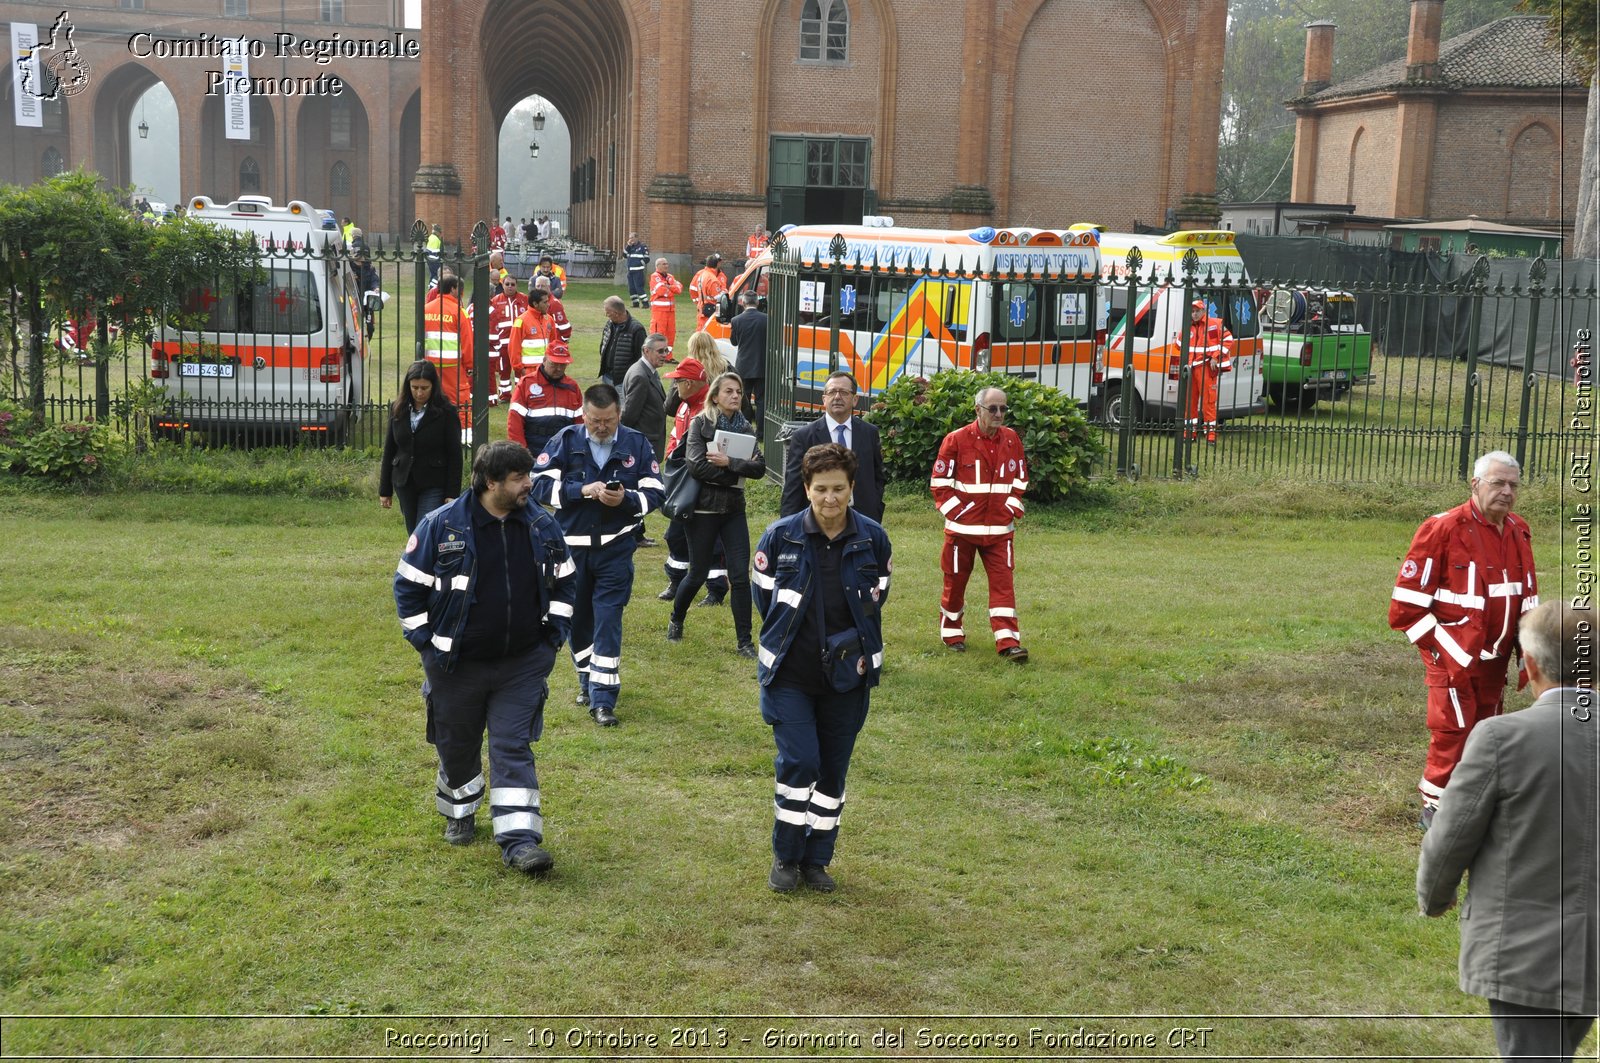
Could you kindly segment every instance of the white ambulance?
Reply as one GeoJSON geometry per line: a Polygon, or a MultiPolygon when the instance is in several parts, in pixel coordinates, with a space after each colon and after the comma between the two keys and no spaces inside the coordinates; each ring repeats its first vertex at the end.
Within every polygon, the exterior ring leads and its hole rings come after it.
{"type": "MultiPolygon", "coordinates": [[[[1190,324],[1189,306],[1185,299],[1183,256],[1193,250],[1198,260],[1194,297],[1207,301],[1209,315],[1221,319],[1235,341],[1232,371],[1222,374],[1218,390],[1219,421],[1265,412],[1263,363],[1257,306],[1231,231],[1190,230],[1164,236],[1100,232],[1103,285],[1099,293],[1107,309],[1104,381],[1091,402],[1092,414],[1117,425],[1127,413],[1135,423],[1177,417],[1182,339],[1190,324]],[[1138,249],[1141,265],[1131,274],[1128,266],[1129,253],[1138,249]]],[[[1094,230],[1099,227],[1080,223],[1071,232],[1094,230]]]]}
{"type": "MultiPolygon", "coordinates": [[[[1051,384],[1086,405],[1099,379],[1098,355],[1105,328],[1104,308],[1096,298],[1101,263],[1097,233],[1011,227],[941,230],[866,225],[788,227],[779,231],[800,264],[797,282],[787,286],[789,307],[767,309],[796,324],[793,335],[779,341],[796,344],[795,401],[799,408],[820,407],[820,392],[829,370],[833,326],[838,325],[838,365],[855,376],[864,398],[882,391],[904,375],[929,376],[944,369],[991,369],[1051,384]],[[844,240],[838,292],[833,291],[834,240],[844,240]]],[[[730,324],[743,291],[769,292],[770,246],[752,259],[724,296],[706,328],[731,364],[730,324]]]]}
{"type": "Polygon", "coordinates": [[[360,322],[359,290],[336,231],[322,228],[317,210],[300,200],[278,207],[265,197],[251,196],[220,204],[198,195],[187,203],[190,217],[252,235],[260,246],[262,273],[258,279],[219,277],[213,284],[189,295],[185,319],[162,328],[152,348],[150,376],[165,388],[165,408],[152,425],[159,435],[177,436],[196,430],[232,441],[265,442],[299,438],[342,442],[363,399],[367,348],[360,322]]]}

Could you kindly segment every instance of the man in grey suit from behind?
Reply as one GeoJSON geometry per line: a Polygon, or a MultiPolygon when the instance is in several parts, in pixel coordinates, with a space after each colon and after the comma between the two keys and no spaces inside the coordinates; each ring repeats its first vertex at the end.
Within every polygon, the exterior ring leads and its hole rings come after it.
{"type": "MultiPolygon", "coordinates": [[[[670,357],[666,339],[662,334],[650,334],[643,344],[640,357],[626,369],[621,390],[621,423],[642,433],[650,443],[656,463],[664,462],[665,426],[665,389],[658,375],[659,366],[676,361],[670,357]]],[[[646,536],[644,523],[642,519],[636,538],[641,546],[652,547],[658,542],[646,536]]]]}
{"type": "Polygon", "coordinates": [[[780,505],[780,517],[798,513],[809,505],[802,482],[801,463],[806,451],[814,446],[838,441],[843,428],[844,444],[856,454],[858,463],[851,504],[856,511],[881,524],[884,511],[884,467],[879,429],[855,415],[857,385],[852,374],[837,370],[825,380],[823,394],[824,415],[794,432],[787,444],[783,488],[780,505]]]}
{"type": "Polygon", "coordinates": [[[1499,1051],[1504,1059],[1571,1059],[1596,1017],[1600,914],[1597,904],[1597,800],[1600,796],[1600,708],[1594,687],[1596,615],[1591,608],[1576,610],[1556,599],[1529,611],[1520,624],[1520,644],[1536,702],[1526,710],[1481,721],[1471,734],[1422,845],[1416,888],[1422,913],[1437,917],[1452,908],[1463,872],[1470,877],[1460,919],[1459,985],[1464,992],[1487,997],[1499,1051]]]}

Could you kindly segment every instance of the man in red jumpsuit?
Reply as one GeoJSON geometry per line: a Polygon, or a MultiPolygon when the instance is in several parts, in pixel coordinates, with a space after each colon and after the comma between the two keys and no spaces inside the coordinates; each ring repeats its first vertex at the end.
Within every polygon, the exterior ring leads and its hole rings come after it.
{"type": "Polygon", "coordinates": [[[1221,373],[1231,372],[1234,338],[1220,319],[1210,316],[1210,307],[1205,299],[1195,299],[1191,305],[1191,322],[1189,340],[1189,364],[1191,371],[1187,401],[1185,439],[1196,440],[1202,414],[1208,444],[1216,444],[1218,392],[1221,373]]]}
{"type": "Polygon", "coordinates": [[[512,326],[528,308],[529,300],[519,291],[516,279],[508,271],[500,270],[500,291],[491,298],[488,332],[493,356],[492,361],[497,377],[497,386],[492,398],[502,400],[509,399],[518,377],[509,354],[509,337],[512,326]]]}
{"type": "Polygon", "coordinates": [[[507,352],[513,375],[519,378],[531,372],[543,363],[546,352],[558,340],[554,316],[549,311],[550,293],[534,286],[528,293],[528,308],[512,325],[508,334],[507,352]]]}
{"type": "Polygon", "coordinates": [[[1511,654],[1518,651],[1517,630],[1521,615],[1538,605],[1530,531],[1525,521],[1510,512],[1520,486],[1520,468],[1514,456],[1498,450],[1477,459],[1468,502],[1425,520],[1417,531],[1396,580],[1389,612],[1390,627],[1403,632],[1420,650],[1426,674],[1429,741],[1425,770],[1418,786],[1422,796],[1421,826],[1426,830],[1473,727],[1481,720],[1500,714],[1511,654]]]}
{"type": "Polygon", "coordinates": [[[704,267],[693,276],[689,288],[690,295],[697,314],[697,329],[703,330],[707,321],[715,311],[717,299],[728,287],[728,282],[720,268],[721,254],[713,253],[705,259],[704,267]],[[707,311],[708,305],[712,310],[707,311]]]}
{"type": "Polygon", "coordinates": [[[978,392],[974,423],[947,434],[940,447],[930,482],[932,494],[945,521],[945,539],[941,554],[941,569],[944,575],[941,602],[941,635],[946,646],[960,653],[966,648],[963,618],[965,590],[976,558],[982,558],[989,584],[989,617],[998,654],[1018,664],[1025,662],[1029,655],[1021,645],[1014,589],[1014,520],[1025,512],[1021,498],[1027,487],[1027,467],[1019,435],[1003,424],[1008,410],[1006,393],[996,387],[978,392]]]}
{"type": "Polygon", "coordinates": [[[458,299],[459,279],[454,273],[444,269],[440,274],[438,288],[429,296],[424,309],[424,357],[435,364],[439,374],[443,393],[458,409],[464,441],[468,440],[472,423],[472,377],[473,369],[472,330],[458,299]]]}
{"type": "Polygon", "coordinates": [[[669,349],[675,345],[675,297],[683,291],[683,285],[670,273],[668,259],[658,258],[656,262],[656,270],[649,279],[651,316],[650,331],[667,337],[669,349]]]}

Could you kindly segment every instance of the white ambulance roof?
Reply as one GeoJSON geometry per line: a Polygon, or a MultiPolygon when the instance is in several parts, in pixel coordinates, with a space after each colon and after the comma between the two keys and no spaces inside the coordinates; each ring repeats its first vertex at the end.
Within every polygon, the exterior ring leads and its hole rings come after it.
{"type": "Polygon", "coordinates": [[[230,202],[217,203],[205,196],[193,196],[187,205],[191,217],[227,228],[250,232],[262,237],[270,237],[277,244],[300,250],[321,250],[339,242],[337,232],[323,229],[318,211],[307,202],[295,200],[281,206],[275,205],[265,196],[247,195],[230,202]]]}

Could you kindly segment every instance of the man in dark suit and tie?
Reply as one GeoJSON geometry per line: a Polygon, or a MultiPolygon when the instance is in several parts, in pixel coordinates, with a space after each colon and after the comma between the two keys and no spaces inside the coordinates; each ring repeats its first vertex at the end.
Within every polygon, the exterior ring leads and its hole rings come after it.
{"type": "Polygon", "coordinates": [[[837,371],[827,377],[823,392],[825,415],[793,433],[787,445],[780,515],[785,516],[800,512],[808,506],[801,475],[801,462],[808,448],[828,443],[838,443],[855,452],[859,463],[855,479],[852,502],[854,509],[875,521],[882,522],[884,510],[884,468],[880,436],[877,428],[854,414],[857,391],[856,381],[849,372],[837,371]]]}
{"type": "Polygon", "coordinates": [[[762,386],[767,339],[768,316],[758,308],[759,296],[752,288],[748,288],[740,295],[740,303],[743,309],[732,321],[729,331],[729,340],[735,348],[734,370],[739,376],[743,386],[746,416],[760,429],[762,386]]]}
{"type": "Polygon", "coordinates": [[[1485,998],[1503,1059],[1570,1060],[1592,1025],[1599,1001],[1600,962],[1595,945],[1600,919],[1596,909],[1599,818],[1596,803],[1600,754],[1600,707],[1594,687],[1595,613],[1586,603],[1580,610],[1559,599],[1534,607],[1520,622],[1520,646],[1535,701],[1528,709],[1480,721],[1470,733],[1421,848],[1416,890],[1423,915],[1440,916],[1453,907],[1463,872],[1468,876],[1467,898],[1460,919],[1459,988],[1485,998]]]}

